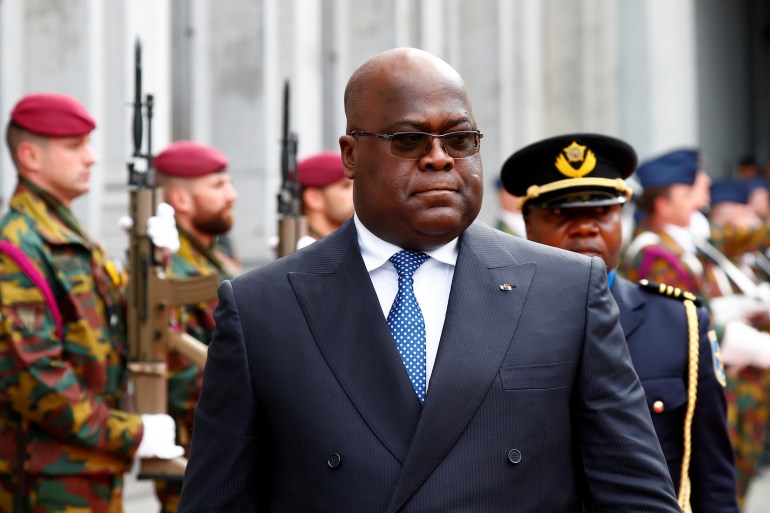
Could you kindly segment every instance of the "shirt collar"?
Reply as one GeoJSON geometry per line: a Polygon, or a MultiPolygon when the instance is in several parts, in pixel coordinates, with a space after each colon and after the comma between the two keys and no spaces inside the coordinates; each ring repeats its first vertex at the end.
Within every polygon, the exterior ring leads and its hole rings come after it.
{"type": "MultiPolygon", "coordinates": [[[[383,240],[378,237],[365,227],[356,214],[354,214],[354,221],[357,232],[358,242],[364,262],[368,272],[378,268],[388,262],[390,257],[404,248],[402,248],[383,240]]],[[[448,243],[435,249],[424,252],[437,261],[453,266],[457,265],[456,264],[459,247],[458,244],[460,238],[456,238],[448,243]]]]}

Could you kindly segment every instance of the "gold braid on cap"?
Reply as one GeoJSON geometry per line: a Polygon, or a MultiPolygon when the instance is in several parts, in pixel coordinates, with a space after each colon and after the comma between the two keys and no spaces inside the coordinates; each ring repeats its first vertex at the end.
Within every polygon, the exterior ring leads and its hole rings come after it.
{"type": "Polygon", "coordinates": [[[683,513],[693,513],[690,505],[691,485],[689,471],[692,453],[692,427],[697,397],[699,354],[699,340],[697,310],[694,301],[685,298],[684,303],[688,323],[689,345],[689,360],[687,392],[688,399],[684,427],[684,447],[681,470],[680,487],[678,494],[678,502],[683,513]]]}
{"type": "Polygon", "coordinates": [[[543,185],[533,185],[528,188],[526,194],[521,200],[522,207],[529,199],[534,199],[544,194],[564,189],[578,187],[602,187],[616,190],[625,194],[627,199],[631,198],[633,191],[622,178],[591,178],[573,178],[561,180],[543,185]]]}

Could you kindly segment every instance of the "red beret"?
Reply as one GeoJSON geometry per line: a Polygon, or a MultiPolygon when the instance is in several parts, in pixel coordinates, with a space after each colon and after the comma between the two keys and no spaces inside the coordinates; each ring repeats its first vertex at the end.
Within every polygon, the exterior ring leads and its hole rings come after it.
{"type": "Polygon", "coordinates": [[[190,141],[178,141],[169,146],[155,157],[154,164],[157,172],[165,175],[188,178],[192,178],[202,176],[223,170],[228,164],[227,158],[215,148],[190,141]]]}
{"type": "Polygon", "coordinates": [[[311,156],[299,162],[297,166],[298,180],[301,186],[322,188],[341,180],[345,177],[341,157],[339,152],[331,151],[324,151],[324,152],[311,156]]]}
{"type": "Polygon", "coordinates": [[[74,98],[66,95],[54,93],[40,93],[27,95],[18,102],[11,113],[12,122],[24,129],[39,135],[53,137],[67,137],[84,135],[89,133],[96,127],[96,123],[81,103],[74,98]]]}

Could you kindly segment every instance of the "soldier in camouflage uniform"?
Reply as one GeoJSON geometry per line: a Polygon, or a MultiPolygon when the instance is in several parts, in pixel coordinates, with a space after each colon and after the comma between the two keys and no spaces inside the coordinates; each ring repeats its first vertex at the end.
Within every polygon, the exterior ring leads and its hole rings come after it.
{"type": "Polygon", "coordinates": [[[353,181],[344,175],[344,169],[339,151],[324,151],[301,160],[297,165],[297,178],[302,190],[302,209],[308,225],[308,234],[300,238],[297,242],[298,250],[328,235],[339,227],[349,218],[353,215],[353,181]]]}
{"type": "MultiPolygon", "coordinates": [[[[725,345],[724,359],[730,371],[728,398],[730,406],[729,421],[736,454],[736,474],[741,502],[745,496],[752,480],[758,473],[767,437],[767,426],[770,419],[770,372],[765,358],[759,357],[753,358],[745,351],[736,352],[730,342],[736,342],[745,348],[747,344],[767,347],[770,324],[768,313],[765,308],[763,312],[755,310],[740,318],[728,322],[724,337],[725,345]],[[746,328],[735,331],[735,322],[742,324],[748,324],[756,330],[746,328]]],[[[710,215],[713,227],[714,241],[732,261],[754,279],[764,279],[756,259],[766,258],[762,249],[767,247],[768,225],[762,222],[752,207],[748,205],[750,190],[748,182],[733,180],[714,184],[711,189],[712,203],[710,215]]]]}
{"type": "Polygon", "coordinates": [[[637,234],[626,250],[619,272],[632,281],[647,279],[659,283],[664,283],[701,294],[706,298],[733,293],[730,283],[725,281],[716,265],[708,259],[699,258],[695,237],[690,228],[691,219],[699,207],[695,184],[699,169],[698,152],[690,150],[677,150],[642,164],[636,174],[644,189],[640,203],[644,217],[637,230],[637,234]]]}
{"type": "MultiPolygon", "coordinates": [[[[0,369],[0,512],[50,513],[122,512],[122,475],[130,469],[135,454],[153,455],[141,447],[161,434],[157,425],[151,429],[145,416],[128,413],[118,407],[126,385],[126,353],[121,311],[122,277],[106,259],[101,248],[87,235],[69,209],[72,200],[88,191],[90,168],[96,160],[88,139],[96,124],[81,104],[71,97],[55,94],[37,94],[24,97],[13,110],[6,134],[10,152],[18,171],[19,183],[10,202],[10,210],[0,221],[0,369]]],[[[166,430],[171,436],[174,423],[166,430]]]]}
{"type": "MultiPolygon", "coordinates": [[[[220,250],[217,244],[217,237],[228,232],[233,224],[233,204],[238,195],[230,180],[230,175],[226,172],[227,160],[219,151],[211,147],[188,141],[179,141],[169,146],[155,158],[158,184],[164,188],[167,202],[174,207],[180,238],[180,249],[172,258],[172,270],[175,277],[187,277],[203,275],[216,275],[221,280],[234,278],[241,269],[220,250]]],[[[177,441],[188,451],[193,421],[194,408],[202,385],[202,369],[180,353],[171,350],[168,357],[168,410],[178,425],[177,441]]],[[[178,309],[172,322],[200,341],[208,344],[214,328],[213,311],[217,305],[215,301],[188,306],[178,309]]],[[[162,506],[162,513],[176,512],[181,490],[181,481],[156,481],[156,492],[162,506]]]]}

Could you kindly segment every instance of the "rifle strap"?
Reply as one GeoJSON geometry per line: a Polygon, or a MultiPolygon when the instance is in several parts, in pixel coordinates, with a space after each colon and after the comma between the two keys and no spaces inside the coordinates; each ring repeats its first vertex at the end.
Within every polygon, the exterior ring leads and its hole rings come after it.
{"type": "Polygon", "coordinates": [[[58,340],[63,340],[63,324],[61,314],[55,299],[54,294],[50,286],[44,277],[32,263],[30,259],[22,250],[5,240],[0,241],[0,252],[5,253],[10,259],[14,261],[19,268],[42,293],[55,322],[58,340]]]}
{"type": "MultiPolygon", "coordinates": [[[[0,252],[5,253],[33,283],[42,293],[54,318],[57,330],[57,335],[60,341],[63,337],[63,326],[61,316],[53,292],[44,277],[34,266],[29,258],[17,247],[3,239],[0,243],[0,252]]],[[[18,482],[16,484],[17,488],[13,503],[13,513],[25,511],[24,502],[26,494],[26,480],[27,476],[24,464],[26,456],[29,426],[27,417],[20,416],[20,423],[16,438],[17,452],[17,457],[14,463],[14,469],[17,473],[18,482]]]]}
{"type": "Polygon", "coordinates": [[[181,235],[187,238],[192,246],[212,265],[217,269],[221,279],[227,279],[231,278],[230,274],[221,260],[217,255],[213,247],[208,248],[201,243],[198,239],[183,228],[177,224],[177,229],[181,235]]]}

